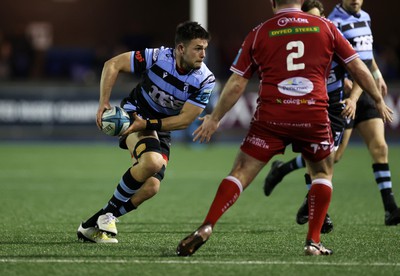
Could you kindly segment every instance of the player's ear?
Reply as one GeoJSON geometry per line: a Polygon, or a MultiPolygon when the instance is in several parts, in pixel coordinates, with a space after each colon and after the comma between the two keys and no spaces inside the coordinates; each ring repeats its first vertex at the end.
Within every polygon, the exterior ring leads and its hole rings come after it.
{"type": "Polygon", "coordinates": [[[181,43],[177,45],[177,49],[180,54],[183,54],[184,52],[184,45],[181,43]]]}

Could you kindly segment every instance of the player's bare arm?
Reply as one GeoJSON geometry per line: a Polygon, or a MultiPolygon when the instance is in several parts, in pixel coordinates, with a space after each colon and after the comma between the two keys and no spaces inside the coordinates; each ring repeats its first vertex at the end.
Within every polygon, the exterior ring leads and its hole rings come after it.
{"type": "Polygon", "coordinates": [[[131,52],[126,52],[110,59],[110,60],[106,61],[103,67],[100,82],[100,95],[99,104],[96,116],[96,123],[100,130],[101,128],[101,118],[104,111],[111,108],[109,101],[112,89],[115,83],[117,78],[120,71],[130,72],[130,60],[131,52]]]}
{"type": "Polygon", "coordinates": [[[380,90],[384,98],[386,96],[388,92],[386,83],[383,77],[375,60],[375,59],[372,60],[371,71],[374,79],[375,79],[377,86],[380,90]]]}
{"type": "Polygon", "coordinates": [[[245,90],[245,89],[249,80],[235,73],[233,73],[225,85],[223,89],[220,97],[216,106],[211,114],[199,119],[204,122],[193,132],[194,137],[193,141],[197,141],[197,140],[201,143],[205,142],[209,142],[213,133],[217,130],[220,121],[229,110],[234,106],[245,90]]]}
{"type": "MultiPolygon", "coordinates": [[[[178,115],[165,118],[161,119],[160,125],[161,127],[160,131],[169,131],[185,129],[200,115],[204,108],[199,107],[188,102],[186,102],[178,115]]],[[[148,121],[140,117],[134,112],[134,122],[130,126],[123,134],[124,135],[135,132],[146,130],[148,126],[148,121]]]]}
{"type": "Polygon", "coordinates": [[[377,108],[384,122],[391,121],[393,120],[393,112],[385,103],[382,95],[380,91],[377,87],[373,78],[366,65],[358,58],[357,58],[346,64],[347,71],[348,70],[355,81],[359,84],[361,88],[371,96],[375,102],[377,108]]]}

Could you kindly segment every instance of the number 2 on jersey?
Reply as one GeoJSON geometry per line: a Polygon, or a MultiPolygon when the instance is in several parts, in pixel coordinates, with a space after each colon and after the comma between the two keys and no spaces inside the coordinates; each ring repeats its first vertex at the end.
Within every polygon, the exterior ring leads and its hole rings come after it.
{"type": "Polygon", "coordinates": [[[303,63],[295,63],[294,60],[300,58],[304,55],[304,43],[301,41],[290,41],[286,46],[286,50],[291,51],[289,50],[293,50],[293,48],[297,48],[297,51],[292,52],[288,55],[286,59],[287,65],[287,69],[288,71],[301,70],[305,68],[305,64],[303,63]]]}

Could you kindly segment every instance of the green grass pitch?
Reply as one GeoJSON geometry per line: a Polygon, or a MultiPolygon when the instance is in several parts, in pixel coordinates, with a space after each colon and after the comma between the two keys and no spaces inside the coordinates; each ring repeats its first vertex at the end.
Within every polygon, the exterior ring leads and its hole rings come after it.
{"type": "MultiPolygon", "coordinates": [[[[381,197],[373,177],[370,157],[364,145],[350,147],[335,168],[333,197],[329,211],[335,226],[334,232],[321,237],[326,246],[334,250],[334,256],[308,257],[303,255],[303,248],[307,227],[296,225],[295,215],[306,193],[303,177],[304,170],[299,170],[287,176],[270,197],[265,197],[262,190],[263,178],[269,169],[271,162],[242,195],[236,203],[219,221],[210,240],[192,257],[181,258],[174,254],[179,241],[198,226],[204,218],[221,180],[228,174],[239,145],[220,146],[212,145],[201,148],[191,148],[180,145],[173,146],[170,163],[159,194],[131,213],[120,218],[118,244],[104,245],[77,242],[76,231],[79,223],[103,207],[113,192],[118,180],[130,165],[129,153],[109,144],[4,144],[0,145],[0,204],[1,208],[0,233],[0,275],[214,275],[400,275],[400,226],[384,227],[384,215],[381,197]]],[[[390,145],[390,163],[395,196],[400,205],[400,145],[390,145]]],[[[286,155],[274,157],[287,160],[295,156],[288,148],[286,155]]]]}

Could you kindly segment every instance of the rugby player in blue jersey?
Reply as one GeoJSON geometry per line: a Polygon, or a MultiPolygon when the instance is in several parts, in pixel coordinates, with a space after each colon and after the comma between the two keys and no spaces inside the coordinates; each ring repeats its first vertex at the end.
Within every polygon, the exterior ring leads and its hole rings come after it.
{"type": "MultiPolygon", "coordinates": [[[[400,223],[400,208],[398,208],[392,190],[391,172],[389,168],[388,147],[385,137],[384,124],[371,98],[366,93],[362,93],[357,103],[356,118],[349,123],[344,136],[349,138],[353,128],[357,129],[367,146],[373,161],[372,168],[375,179],[381,194],[385,213],[384,220],[386,226],[396,225],[400,223]]],[[[328,17],[338,28],[352,45],[371,72],[383,96],[387,95],[387,86],[374,58],[373,51],[373,37],[371,27],[371,19],[368,13],[362,10],[363,0],[342,0],[342,3],[337,5],[328,17]]],[[[344,139],[344,143],[340,146],[335,160],[338,161],[342,155],[344,149],[348,142],[344,139]]]]}
{"type": "MultiPolygon", "coordinates": [[[[376,109],[373,100],[365,93],[360,93],[359,86],[354,83],[352,90],[355,95],[361,95],[357,103],[356,114],[354,120],[349,120],[346,126],[341,143],[335,154],[335,162],[339,161],[348,143],[353,128],[357,129],[364,140],[372,157],[373,161],[372,167],[375,179],[381,194],[385,212],[385,216],[384,221],[385,225],[396,225],[400,223],[400,210],[397,205],[392,190],[391,173],[389,168],[388,159],[388,147],[385,139],[384,130],[384,124],[376,109]]],[[[373,57],[373,39],[370,26],[371,22],[370,15],[361,9],[363,2],[362,0],[343,0],[342,3],[337,5],[328,17],[334,23],[353,46],[372,73],[383,96],[387,95],[387,87],[385,82],[373,57]]],[[[273,163],[270,171],[265,179],[264,190],[266,195],[269,195],[274,187],[283,179],[283,177],[292,171],[305,166],[304,160],[299,156],[286,163],[278,160],[273,163]]],[[[300,224],[306,223],[308,219],[307,196],[296,216],[296,221],[300,224]]],[[[333,227],[329,217],[325,221],[322,231],[325,232],[333,227]]]]}
{"type": "Polygon", "coordinates": [[[169,131],[184,129],[188,127],[201,113],[207,105],[215,85],[215,78],[213,74],[204,63],[210,35],[199,23],[187,21],[178,25],[175,34],[175,47],[147,48],[143,50],[126,52],[110,59],[104,64],[100,84],[100,98],[96,121],[99,128],[101,127],[101,118],[104,111],[111,108],[109,100],[113,87],[120,72],[131,72],[142,79],[128,96],[122,100],[121,105],[131,116],[131,124],[127,131],[120,137],[120,147],[129,150],[133,160],[133,164],[125,173],[120,180],[112,196],[105,206],[79,226],[77,233],[79,239],[97,243],[117,243],[115,236],[117,232],[116,224],[117,218],[135,209],[141,204],[152,197],[159,191],[160,183],[163,178],[169,157],[171,137],[169,131]]]}

